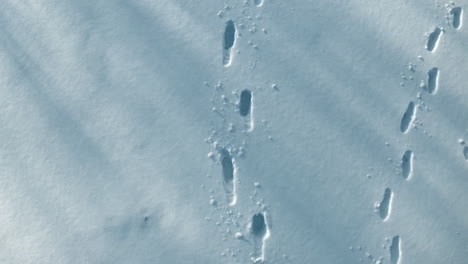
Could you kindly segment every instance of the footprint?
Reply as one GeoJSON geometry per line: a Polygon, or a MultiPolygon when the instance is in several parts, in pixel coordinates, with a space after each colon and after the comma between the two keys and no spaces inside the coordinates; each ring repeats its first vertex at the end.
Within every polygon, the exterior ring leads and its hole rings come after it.
{"type": "Polygon", "coordinates": [[[253,130],[253,126],[252,107],[252,95],[251,91],[246,89],[241,92],[239,104],[240,115],[244,117],[248,131],[249,131],[253,130]]]}
{"type": "Polygon", "coordinates": [[[463,151],[464,156],[465,160],[467,160],[468,162],[468,146],[464,146],[463,151]]]}
{"type": "Polygon", "coordinates": [[[263,4],[264,0],[254,0],[254,3],[257,7],[261,7],[263,4]]]}
{"type": "Polygon", "coordinates": [[[379,214],[381,218],[384,221],[386,221],[390,215],[391,211],[392,202],[393,194],[390,188],[386,188],[384,192],[384,195],[382,200],[379,206],[379,214]]]}
{"type": "Polygon", "coordinates": [[[227,149],[224,149],[220,150],[220,157],[222,168],[223,182],[223,186],[226,193],[226,198],[229,205],[235,205],[236,201],[236,197],[235,174],[235,168],[233,162],[233,160],[228,150],[227,149]]]}
{"type": "Polygon", "coordinates": [[[396,237],[393,237],[391,246],[390,247],[390,262],[393,264],[399,264],[401,256],[401,240],[399,236],[394,236],[396,237]]]}
{"type": "Polygon", "coordinates": [[[251,109],[251,102],[252,96],[251,91],[246,89],[241,92],[240,99],[239,108],[240,106],[240,112],[241,116],[246,116],[250,113],[251,109]]]}
{"type": "Polygon", "coordinates": [[[443,31],[442,30],[440,27],[436,27],[432,33],[430,33],[426,47],[427,50],[431,52],[434,52],[437,48],[439,41],[443,31]]]}
{"type": "Polygon", "coordinates": [[[428,71],[428,82],[427,86],[424,86],[424,88],[428,93],[433,94],[437,93],[438,88],[439,76],[439,70],[437,67],[433,67],[432,69],[428,71]]]}
{"type": "Polygon", "coordinates": [[[252,217],[251,228],[251,233],[253,236],[254,244],[253,261],[256,263],[264,261],[265,257],[265,241],[269,236],[269,232],[267,223],[265,217],[264,213],[257,213],[252,217]]]}
{"type": "Polygon", "coordinates": [[[230,20],[226,22],[224,34],[223,39],[223,64],[226,68],[227,67],[231,64],[232,58],[232,54],[231,50],[235,43],[235,41],[236,29],[233,21],[231,20],[230,20]]]}
{"type": "Polygon", "coordinates": [[[402,170],[402,175],[405,180],[409,180],[411,178],[413,169],[413,160],[414,156],[412,151],[411,150],[407,150],[404,154],[402,158],[401,168],[402,170]]]}
{"type": "Polygon", "coordinates": [[[450,14],[451,14],[453,18],[452,23],[453,27],[458,30],[459,29],[461,28],[463,21],[462,16],[463,18],[463,9],[460,7],[455,7],[451,9],[450,14]]]}
{"type": "Polygon", "coordinates": [[[414,103],[414,102],[411,101],[408,106],[401,120],[401,122],[400,129],[402,133],[407,133],[409,130],[411,124],[414,120],[416,115],[416,107],[414,103]]]}

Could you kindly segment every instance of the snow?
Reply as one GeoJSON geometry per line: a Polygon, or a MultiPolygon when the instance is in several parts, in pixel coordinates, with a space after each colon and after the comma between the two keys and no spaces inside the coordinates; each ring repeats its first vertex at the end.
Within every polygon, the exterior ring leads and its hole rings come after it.
{"type": "Polygon", "coordinates": [[[0,263],[24,264],[31,263],[305,263],[465,263],[468,256],[468,148],[464,143],[468,137],[467,49],[468,31],[463,22],[468,1],[440,2],[417,0],[352,1],[246,0],[205,1],[183,0],[78,0],[7,0],[0,3],[0,153],[0,263]]]}

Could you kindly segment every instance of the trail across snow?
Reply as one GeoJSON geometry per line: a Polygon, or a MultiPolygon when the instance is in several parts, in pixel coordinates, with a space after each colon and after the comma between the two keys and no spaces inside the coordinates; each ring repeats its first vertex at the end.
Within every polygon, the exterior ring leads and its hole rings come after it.
{"type": "Polygon", "coordinates": [[[465,263],[468,258],[468,129],[467,30],[464,21],[468,1],[447,2],[394,0],[374,1],[185,0],[33,0],[0,2],[0,218],[0,263],[24,264],[51,263],[269,263],[346,263],[350,264],[465,263]]]}

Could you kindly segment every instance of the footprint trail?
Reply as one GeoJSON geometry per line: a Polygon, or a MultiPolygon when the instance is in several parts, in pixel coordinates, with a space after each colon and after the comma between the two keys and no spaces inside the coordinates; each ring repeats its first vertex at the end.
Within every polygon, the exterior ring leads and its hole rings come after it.
{"type": "Polygon", "coordinates": [[[265,241],[269,236],[269,232],[267,224],[265,219],[265,215],[262,213],[257,213],[252,217],[251,228],[251,233],[253,236],[254,244],[253,259],[254,263],[261,262],[265,259],[265,241]]]}
{"type": "Polygon", "coordinates": [[[393,194],[390,188],[386,188],[384,192],[384,195],[382,200],[379,206],[379,214],[382,220],[383,219],[385,221],[389,218],[391,211],[391,209],[393,194]]]}
{"type": "Polygon", "coordinates": [[[391,246],[390,247],[390,260],[391,264],[398,264],[400,263],[401,255],[401,240],[399,236],[394,236],[396,237],[393,237],[391,246]]]}
{"type": "Polygon", "coordinates": [[[232,53],[231,49],[232,49],[235,43],[235,41],[236,29],[233,21],[231,20],[230,20],[226,22],[225,29],[223,37],[223,65],[226,67],[230,66],[232,61],[232,53]]]}
{"type": "Polygon", "coordinates": [[[250,113],[251,109],[251,105],[252,95],[250,90],[243,90],[241,93],[239,106],[240,108],[240,112],[241,116],[246,116],[250,113]]]}
{"type": "Polygon", "coordinates": [[[426,45],[426,49],[431,52],[433,52],[437,49],[439,41],[443,31],[442,30],[440,27],[436,27],[433,32],[429,34],[428,41],[426,45]]]}
{"type": "Polygon", "coordinates": [[[401,120],[400,129],[402,133],[406,133],[409,131],[410,127],[410,126],[414,120],[416,115],[416,107],[414,103],[414,102],[411,101],[408,105],[407,109],[404,114],[401,120]]]}
{"type": "Polygon", "coordinates": [[[248,131],[252,131],[253,130],[253,126],[252,105],[252,93],[250,90],[246,89],[241,92],[239,104],[239,111],[241,116],[243,117],[248,131]]]}
{"type": "Polygon", "coordinates": [[[222,167],[223,185],[224,189],[226,193],[226,197],[228,204],[232,206],[236,203],[236,197],[235,176],[235,168],[233,162],[233,160],[228,150],[223,148],[220,152],[220,158],[222,167]]]}
{"type": "Polygon", "coordinates": [[[424,87],[427,92],[431,94],[433,94],[437,93],[439,84],[439,69],[436,67],[434,67],[428,71],[428,82],[427,86],[424,87]]]}
{"type": "Polygon", "coordinates": [[[450,13],[453,19],[452,22],[452,26],[457,30],[461,28],[463,21],[462,16],[463,18],[463,9],[460,7],[455,7],[451,9],[450,13]]]}
{"type": "Polygon", "coordinates": [[[402,176],[405,180],[409,180],[411,178],[413,170],[413,163],[414,155],[412,151],[410,150],[406,150],[402,158],[401,168],[402,172],[402,176]]]}
{"type": "Polygon", "coordinates": [[[254,3],[257,7],[261,7],[263,4],[264,0],[254,0],[254,3]]]}

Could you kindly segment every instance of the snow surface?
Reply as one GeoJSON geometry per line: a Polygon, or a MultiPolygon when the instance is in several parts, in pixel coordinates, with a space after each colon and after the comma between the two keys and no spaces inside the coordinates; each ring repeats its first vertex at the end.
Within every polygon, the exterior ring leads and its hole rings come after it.
{"type": "Polygon", "coordinates": [[[5,0],[0,2],[0,193],[0,263],[159,263],[301,263],[399,263],[467,263],[468,255],[468,125],[468,29],[463,23],[468,1],[438,2],[423,0],[344,1],[254,0],[5,0]],[[250,99],[241,99],[242,91],[250,91],[250,99]]]}

